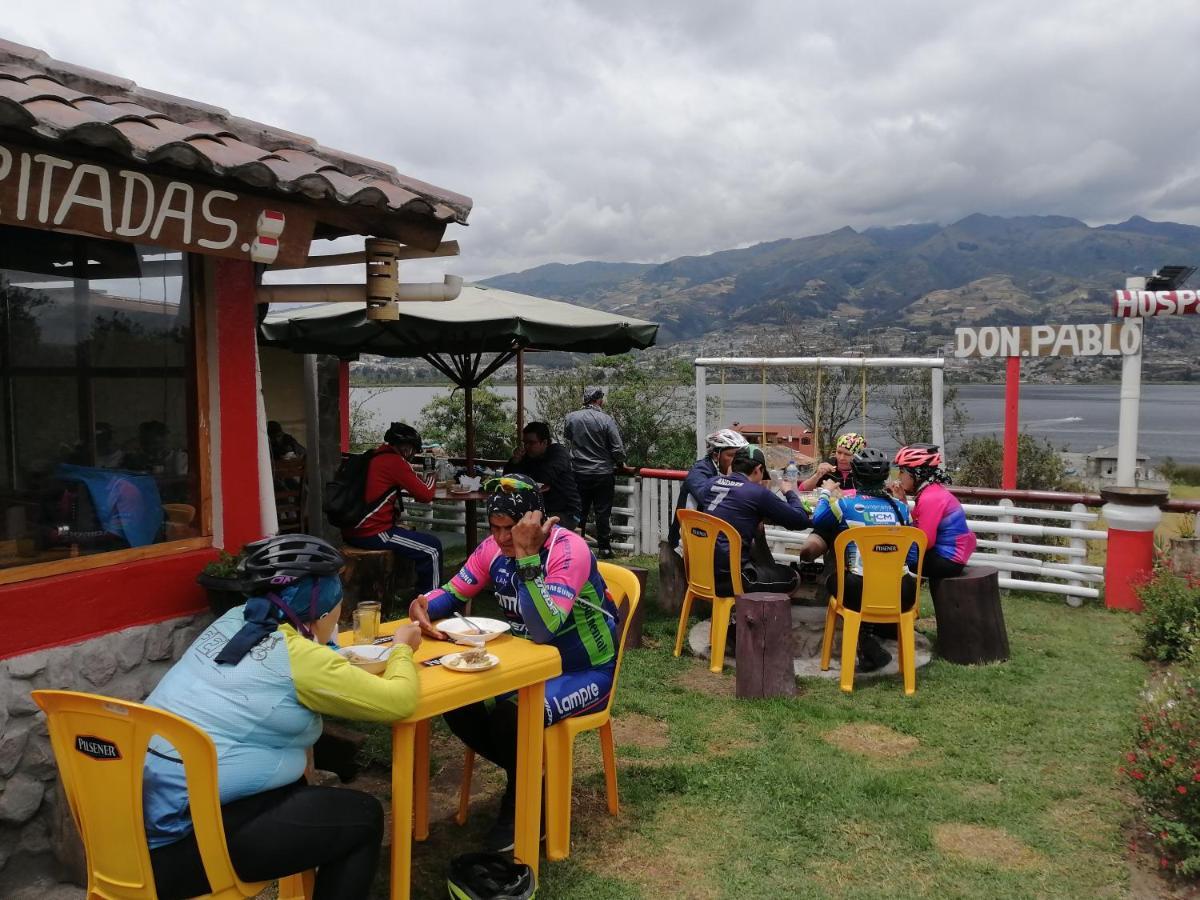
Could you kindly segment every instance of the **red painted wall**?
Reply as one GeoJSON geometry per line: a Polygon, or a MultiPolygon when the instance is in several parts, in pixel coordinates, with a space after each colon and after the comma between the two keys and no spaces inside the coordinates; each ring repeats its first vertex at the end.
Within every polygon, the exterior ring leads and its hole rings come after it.
{"type": "MultiPolygon", "coordinates": [[[[116,630],[194,613],[206,607],[206,594],[193,580],[204,564],[217,556],[217,551],[205,548],[163,557],[0,586],[0,604],[4,625],[0,630],[0,658],[71,643],[116,630]]],[[[221,447],[211,464],[221,472],[224,545],[233,549],[260,536],[259,489],[256,444],[258,439],[255,388],[255,290],[253,266],[247,261],[215,259],[209,297],[216,305],[217,330],[209,339],[217,341],[221,447]]]]}

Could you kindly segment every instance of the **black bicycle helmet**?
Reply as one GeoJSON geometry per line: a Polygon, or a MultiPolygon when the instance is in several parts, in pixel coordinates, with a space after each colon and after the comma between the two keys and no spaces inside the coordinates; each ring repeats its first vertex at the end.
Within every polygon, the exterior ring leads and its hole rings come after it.
{"type": "Polygon", "coordinates": [[[513,862],[499,853],[477,852],[454,857],[450,862],[447,884],[449,897],[459,900],[529,900],[536,895],[536,884],[532,869],[526,864],[513,862]]]}
{"type": "Polygon", "coordinates": [[[738,447],[733,457],[732,463],[737,467],[740,463],[743,467],[748,463],[759,463],[763,468],[765,474],[767,471],[767,465],[765,455],[761,449],[757,447],[748,446],[738,447]]]}
{"type": "Polygon", "coordinates": [[[402,422],[392,422],[384,435],[384,441],[393,446],[408,444],[413,446],[415,451],[419,452],[423,446],[422,438],[419,432],[411,426],[402,422]]]}
{"type": "Polygon", "coordinates": [[[247,544],[244,549],[245,556],[238,566],[238,573],[249,585],[252,593],[271,586],[284,586],[305,577],[335,574],[343,567],[345,561],[340,551],[322,538],[303,534],[281,534],[247,544]]]}
{"type": "Polygon", "coordinates": [[[866,447],[854,454],[851,463],[851,471],[856,483],[869,484],[879,484],[885,482],[890,472],[891,462],[887,454],[876,448],[866,447]]]}

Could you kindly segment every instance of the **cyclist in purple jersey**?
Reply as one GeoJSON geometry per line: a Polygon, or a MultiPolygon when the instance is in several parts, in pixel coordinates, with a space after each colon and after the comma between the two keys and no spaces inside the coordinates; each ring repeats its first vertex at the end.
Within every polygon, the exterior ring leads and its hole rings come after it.
{"type": "MultiPolygon", "coordinates": [[[[742,537],[742,558],[737,562],[743,574],[743,586],[746,591],[762,590],[789,593],[796,587],[798,575],[791,567],[772,561],[751,559],[752,547],[761,526],[767,521],[792,530],[807,529],[812,522],[791,482],[783,482],[784,500],[761,483],[766,475],[765,460],[761,450],[746,447],[736,450],[729,475],[719,475],[707,481],[702,489],[700,510],[728,522],[742,537]]],[[[732,566],[727,542],[719,538],[716,550],[715,569],[718,590],[728,595],[733,590],[730,575],[732,566]]]]}
{"type": "MultiPolygon", "coordinates": [[[[429,637],[445,639],[430,621],[445,618],[490,586],[516,636],[554,646],[561,653],[563,673],[545,683],[545,724],[549,726],[564,718],[594,712],[604,706],[612,687],[617,652],[616,607],[608,596],[594,556],[583,538],[544,516],[543,498],[535,481],[514,472],[489,481],[485,487],[493,492],[487,504],[490,535],[469,557],[459,572],[441,588],[417,597],[410,606],[409,615],[429,637]]],[[[445,721],[465,744],[506,771],[508,782],[496,823],[485,841],[489,850],[510,850],[513,842],[517,732],[517,705],[513,693],[446,713],[445,721]]]]}

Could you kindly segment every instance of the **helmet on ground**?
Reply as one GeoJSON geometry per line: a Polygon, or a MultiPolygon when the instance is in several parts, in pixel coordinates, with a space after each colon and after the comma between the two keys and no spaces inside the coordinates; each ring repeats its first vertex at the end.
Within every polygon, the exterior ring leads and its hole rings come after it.
{"type": "Polygon", "coordinates": [[[890,471],[891,461],[884,452],[876,448],[863,448],[854,455],[851,462],[851,473],[856,483],[869,484],[877,484],[885,481],[890,471]]]}
{"type": "Polygon", "coordinates": [[[449,896],[458,900],[528,900],[536,895],[536,884],[532,869],[526,864],[514,862],[497,853],[478,852],[464,854],[451,859],[447,883],[449,896]]]}
{"type": "Polygon", "coordinates": [[[335,574],[344,566],[344,559],[341,552],[322,538],[303,534],[285,534],[266,538],[246,545],[243,559],[238,565],[238,574],[248,582],[253,593],[268,587],[285,586],[304,578],[335,574]]]}
{"type": "Polygon", "coordinates": [[[728,449],[749,447],[749,443],[743,435],[731,429],[719,429],[707,435],[705,439],[706,445],[710,451],[718,451],[728,449]]]}
{"type": "Polygon", "coordinates": [[[836,449],[845,450],[853,454],[858,453],[866,447],[867,443],[865,437],[857,433],[845,433],[838,437],[836,444],[836,449]]]}
{"type": "Polygon", "coordinates": [[[389,444],[395,446],[403,444],[410,444],[419,452],[423,445],[420,433],[414,427],[402,422],[392,422],[384,436],[384,441],[389,444]]]}
{"type": "Polygon", "coordinates": [[[944,462],[939,446],[930,444],[912,444],[901,448],[897,453],[894,462],[899,468],[918,470],[928,468],[940,468],[944,462]]]}

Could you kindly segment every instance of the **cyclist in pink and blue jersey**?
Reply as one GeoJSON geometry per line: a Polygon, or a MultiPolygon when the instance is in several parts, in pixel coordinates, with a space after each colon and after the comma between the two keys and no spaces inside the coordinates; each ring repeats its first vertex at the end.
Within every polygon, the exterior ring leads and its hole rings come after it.
{"type": "MultiPolygon", "coordinates": [[[[612,687],[617,653],[616,607],[609,598],[593,554],[582,536],[557,524],[557,517],[545,518],[543,500],[536,482],[526,476],[511,473],[487,482],[490,535],[471,555],[457,574],[440,588],[416,598],[409,607],[410,616],[429,637],[445,638],[430,622],[447,617],[486,588],[491,587],[515,636],[554,646],[561,654],[563,673],[545,682],[545,724],[549,726],[564,718],[594,712],[604,707],[612,687]]],[[[469,747],[505,770],[509,779],[495,826],[485,840],[488,850],[510,850],[513,842],[517,732],[517,706],[514,693],[446,713],[444,718],[451,729],[469,747]]]]}
{"type": "Polygon", "coordinates": [[[943,459],[939,446],[927,444],[912,444],[899,449],[894,461],[900,472],[900,478],[892,487],[892,493],[904,502],[910,494],[916,500],[912,512],[913,524],[925,532],[928,542],[922,573],[931,580],[960,575],[976,548],[976,537],[968,528],[966,516],[961,504],[944,486],[948,479],[942,469],[943,459]]]}

